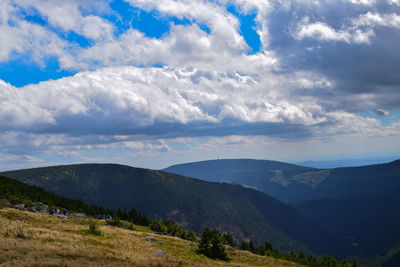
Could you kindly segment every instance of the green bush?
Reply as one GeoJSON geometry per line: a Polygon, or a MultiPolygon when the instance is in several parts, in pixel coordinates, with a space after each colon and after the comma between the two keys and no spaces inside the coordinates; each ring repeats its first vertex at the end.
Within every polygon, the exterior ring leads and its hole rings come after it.
{"type": "Polygon", "coordinates": [[[155,219],[150,224],[150,229],[155,232],[161,234],[172,236],[180,237],[180,238],[188,240],[195,241],[198,239],[197,235],[192,231],[187,230],[171,221],[162,221],[155,219]]]}
{"type": "Polygon", "coordinates": [[[89,228],[86,232],[89,234],[96,235],[101,235],[101,231],[98,229],[98,225],[94,221],[90,221],[89,224],[89,228]]]}
{"type": "Polygon", "coordinates": [[[167,228],[161,221],[157,220],[153,220],[150,224],[150,229],[155,232],[163,234],[167,234],[167,228]]]}
{"type": "Polygon", "coordinates": [[[129,223],[127,226],[127,229],[130,230],[136,230],[136,228],[135,228],[133,223],[129,223]]]}
{"type": "Polygon", "coordinates": [[[106,224],[109,225],[117,227],[122,227],[123,225],[119,217],[115,217],[111,219],[107,219],[106,222],[106,224]]]}
{"type": "Polygon", "coordinates": [[[228,245],[232,247],[237,247],[237,245],[232,236],[230,233],[227,233],[223,234],[223,236],[224,244],[228,245]]]}
{"type": "Polygon", "coordinates": [[[210,258],[223,260],[228,261],[229,259],[224,247],[223,244],[224,239],[217,229],[213,229],[215,230],[209,230],[207,227],[203,232],[199,245],[198,252],[210,258]]]}
{"type": "Polygon", "coordinates": [[[185,231],[184,236],[181,236],[181,238],[192,241],[194,241],[198,240],[198,238],[196,234],[192,231],[185,231]]]}

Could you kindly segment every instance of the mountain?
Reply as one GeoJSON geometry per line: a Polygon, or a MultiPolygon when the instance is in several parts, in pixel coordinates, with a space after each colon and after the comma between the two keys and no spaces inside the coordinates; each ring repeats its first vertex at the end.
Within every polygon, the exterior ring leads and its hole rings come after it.
{"type": "MultiPolygon", "coordinates": [[[[364,166],[329,169],[316,169],[272,161],[235,159],[237,160],[221,160],[197,162],[177,165],[169,167],[165,171],[187,175],[207,180],[218,181],[225,180],[244,185],[252,186],[283,201],[291,202],[294,207],[325,230],[343,240],[345,245],[350,242],[353,246],[342,249],[346,255],[353,255],[359,258],[373,258],[376,263],[393,248],[400,247],[400,217],[399,213],[400,207],[400,160],[387,163],[364,166]],[[277,176],[271,177],[275,171],[277,176]]],[[[395,262],[400,257],[396,253],[389,262],[395,262]]]]}
{"type": "Polygon", "coordinates": [[[384,157],[370,158],[348,159],[335,160],[313,161],[306,161],[294,163],[294,164],[309,167],[319,168],[326,169],[328,168],[347,167],[363,166],[367,165],[380,164],[390,162],[399,158],[400,158],[399,156],[397,157],[384,157]]]}
{"type": "Polygon", "coordinates": [[[202,179],[208,181],[227,181],[252,187],[284,202],[298,202],[315,199],[324,198],[332,198],[356,195],[371,194],[381,192],[400,186],[400,160],[394,161],[389,163],[355,167],[349,167],[330,169],[318,169],[280,162],[264,160],[238,159],[227,159],[225,160],[219,160],[205,161],[175,165],[164,169],[164,171],[202,179]]]}
{"type": "Polygon", "coordinates": [[[328,250],[335,241],[322,230],[294,208],[258,191],[238,185],[223,183],[212,183],[155,170],[144,169],[114,164],[80,164],[39,168],[5,172],[1,174],[16,179],[25,183],[40,186],[59,195],[81,200],[108,208],[115,208],[119,207],[129,209],[133,207],[153,218],[170,219],[185,227],[199,232],[206,227],[215,228],[232,233],[238,239],[249,238],[257,242],[271,241],[274,245],[283,250],[303,248],[307,247],[316,252],[335,254],[328,250]]]}
{"type": "Polygon", "coordinates": [[[400,187],[392,190],[374,194],[330,199],[320,199],[297,203],[294,206],[305,215],[322,226],[328,231],[347,240],[353,244],[352,253],[365,256],[376,255],[376,254],[383,255],[393,247],[400,245],[400,187]]]}
{"type": "Polygon", "coordinates": [[[297,200],[296,196],[310,191],[324,178],[323,171],[313,168],[305,167],[277,161],[244,159],[223,159],[219,160],[204,161],[175,165],[162,170],[167,172],[174,173],[207,181],[218,182],[224,181],[252,187],[282,201],[287,202],[297,200]],[[300,175],[313,173],[318,179],[303,179],[300,175]]]}
{"type": "Polygon", "coordinates": [[[395,161],[383,164],[378,164],[355,167],[337,168],[330,170],[330,173],[323,182],[321,182],[309,196],[304,196],[303,199],[308,200],[322,198],[333,198],[359,195],[372,194],[386,191],[400,186],[400,160],[395,161]]]}

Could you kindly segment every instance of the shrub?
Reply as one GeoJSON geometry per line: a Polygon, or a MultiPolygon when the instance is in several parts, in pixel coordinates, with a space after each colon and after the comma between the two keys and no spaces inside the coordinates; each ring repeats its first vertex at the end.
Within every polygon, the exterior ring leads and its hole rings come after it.
{"type": "Polygon", "coordinates": [[[224,235],[223,233],[224,244],[228,245],[232,247],[237,247],[237,245],[232,236],[230,233],[225,233],[224,235]]]}
{"type": "Polygon", "coordinates": [[[134,231],[137,229],[135,228],[133,223],[129,223],[127,227],[128,230],[132,230],[134,231]]]}
{"type": "Polygon", "coordinates": [[[86,232],[89,234],[96,235],[101,235],[101,231],[99,230],[97,225],[96,222],[92,221],[90,221],[89,224],[89,228],[86,232]]]}
{"type": "Polygon", "coordinates": [[[210,258],[223,260],[228,261],[229,259],[224,247],[223,244],[224,239],[223,238],[219,231],[215,229],[210,231],[207,227],[203,232],[199,245],[198,252],[210,258]]]}
{"type": "Polygon", "coordinates": [[[150,229],[155,232],[163,234],[166,234],[167,233],[167,229],[166,227],[161,221],[157,220],[153,220],[150,224],[150,229]]]}
{"type": "Polygon", "coordinates": [[[122,227],[123,225],[119,218],[120,217],[115,216],[115,217],[111,219],[107,219],[106,222],[107,225],[109,225],[117,227],[122,227]]]}
{"type": "Polygon", "coordinates": [[[183,235],[182,238],[188,240],[192,241],[196,241],[198,238],[196,234],[192,231],[185,231],[184,237],[183,235]]]}

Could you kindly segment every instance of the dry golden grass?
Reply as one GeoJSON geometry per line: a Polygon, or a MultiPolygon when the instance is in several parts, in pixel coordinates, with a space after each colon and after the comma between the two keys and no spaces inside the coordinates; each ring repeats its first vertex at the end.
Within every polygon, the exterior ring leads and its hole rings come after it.
{"type": "Polygon", "coordinates": [[[103,234],[99,236],[87,234],[89,219],[72,219],[62,220],[52,216],[9,208],[2,208],[0,212],[0,266],[236,266],[293,266],[300,266],[298,264],[238,251],[227,251],[232,261],[227,262],[212,260],[196,253],[196,247],[188,246],[188,241],[177,238],[137,231],[126,230],[105,225],[99,220],[99,228],[103,234]],[[156,237],[160,242],[153,242],[143,241],[142,238],[150,235],[156,237]],[[159,249],[167,252],[167,256],[158,256],[153,253],[159,249]],[[17,238],[18,233],[24,238],[17,238]]]}

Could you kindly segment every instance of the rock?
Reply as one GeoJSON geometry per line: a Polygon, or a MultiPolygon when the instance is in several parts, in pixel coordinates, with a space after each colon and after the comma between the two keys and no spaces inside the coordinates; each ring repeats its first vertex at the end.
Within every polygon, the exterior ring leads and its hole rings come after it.
{"type": "Polygon", "coordinates": [[[82,213],[73,213],[72,212],[71,217],[80,218],[85,218],[88,216],[86,214],[82,213]]]}
{"type": "Polygon", "coordinates": [[[158,239],[154,237],[150,236],[146,237],[145,237],[141,240],[153,242],[158,242],[158,239]]]}
{"type": "Polygon", "coordinates": [[[167,253],[161,250],[157,250],[153,253],[159,256],[163,256],[163,257],[167,256],[167,253]]]}
{"type": "Polygon", "coordinates": [[[228,245],[223,245],[226,250],[234,251],[235,249],[228,245]]]}
{"type": "Polygon", "coordinates": [[[234,267],[240,267],[242,265],[238,264],[234,264],[234,267]]]}
{"type": "Polygon", "coordinates": [[[46,205],[40,202],[37,202],[36,210],[42,213],[47,213],[47,212],[49,209],[48,205],[46,205]]]}
{"type": "Polygon", "coordinates": [[[41,202],[38,202],[36,203],[38,207],[42,209],[46,209],[47,210],[48,209],[48,205],[45,204],[41,202]]]}
{"type": "Polygon", "coordinates": [[[20,209],[24,209],[25,207],[25,205],[23,204],[18,204],[16,205],[13,206],[20,209]]]}
{"type": "Polygon", "coordinates": [[[187,245],[193,247],[197,246],[198,245],[192,242],[188,242],[187,245]]]}
{"type": "Polygon", "coordinates": [[[61,219],[69,219],[69,217],[65,215],[60,214],[56,214],[57,217],[61,219]]]}

